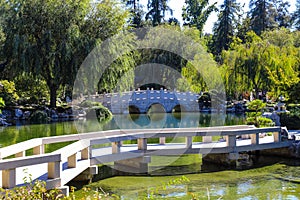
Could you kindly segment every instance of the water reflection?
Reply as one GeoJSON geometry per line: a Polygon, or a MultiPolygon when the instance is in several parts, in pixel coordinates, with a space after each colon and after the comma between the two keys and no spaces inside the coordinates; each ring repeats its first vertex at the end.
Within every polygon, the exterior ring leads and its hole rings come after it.
{"type": "Polygon", "coordinates": [[[34,138],[72,134],[117,129],[135,129],[158,128],[176,128],[199,127],[205,127],[213,125],[233,125],[244,124],[245,121],[244,116],[230,115],[219,115],[215,113],[211,114],[195,113],[178,113],[174,114],[168,113],[158,113],[160,114],[126,115],[115,115],[111,121],[103,123],[100,123],[96,120],[83,120],[63,122],[58,122],[47,124],[41,124],[25,125],[22,122],[20,126],[1,127],[0,132],[1,132],[0,143],[1,147],[2,147],[28,140],[34,138]]]}
{"type": "Polygon", "coordinates": [[[163,128],[182,128],[205,127],[211,126],[232,125],[239,125],[245,123],[245,119],[244,115],[238,115],[230,114],[226,115],[215,113],[210,114],[202,113],[157,113],[153,114],[143,114],[115,115],[110,123],[104,125],[105,129],[130,129],[163,128]]]}

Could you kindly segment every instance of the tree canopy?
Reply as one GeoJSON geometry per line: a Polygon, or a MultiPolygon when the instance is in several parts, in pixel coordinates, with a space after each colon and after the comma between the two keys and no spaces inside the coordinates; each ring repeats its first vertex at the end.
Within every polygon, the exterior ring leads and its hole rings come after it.
{"type": "Polygon", "coordinates": [[[126,23],[127,13],[120,8],[117,2],[108,0],[102,1],[101,3],[91,4],[89,0],[68,0],[64,1],[54,0],[29,0],[27,1],[18,0],[14,1],[3,1],[2,16],[4,26],[3,31],[6,38],[4,47],[5,57],[9,71],[25,71],[33,74],[42,76],[45,80],[50,90],[50,103],[51,107],[56,107],[56,93],[60,85],[68,83],[72,85],[78,68],[83,60],[98,42],[111,36],[124,28],[124,24],[126,23]]]}

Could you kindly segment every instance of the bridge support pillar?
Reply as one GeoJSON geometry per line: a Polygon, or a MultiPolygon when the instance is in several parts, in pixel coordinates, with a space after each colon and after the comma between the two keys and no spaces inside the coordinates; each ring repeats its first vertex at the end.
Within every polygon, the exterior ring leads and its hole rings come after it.
{"type": "Polygon", "coordinates": [[[90,183],[92,181],[93,175],[99,174],[98,173],[98,166],[94,165],[95,166],[92,166],[88,168],[72,180],[75,181],[88,181],[90,183]]]}
{"type": "Polygon", "coordinates": [[[123,160],[114,162],[114,167],[115,171],[114,173],[115,175],[130,174],[147,174],[148,172],[148,163],[152,162],[151,161],[151,157],[149,156],[145,156],[141,157],[123,160]]]}
{"type": "Polygon", "coordinates": [[[10,169],[6,170],[3,170],[2,173],[2,187],[5,188],[12,188],[16,186],[16,169],[10,169]]]}

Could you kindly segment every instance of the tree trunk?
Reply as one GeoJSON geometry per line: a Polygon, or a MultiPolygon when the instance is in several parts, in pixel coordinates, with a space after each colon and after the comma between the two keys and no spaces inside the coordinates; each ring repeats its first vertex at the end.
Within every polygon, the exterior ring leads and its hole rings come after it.
{"type": "Polygon", "coordinates": [[[56,108],[56,104],[57,92],[57,86],[54,84],[53,84],[49,86],[50,94],[50,107],[52,108],[56,108]]]}

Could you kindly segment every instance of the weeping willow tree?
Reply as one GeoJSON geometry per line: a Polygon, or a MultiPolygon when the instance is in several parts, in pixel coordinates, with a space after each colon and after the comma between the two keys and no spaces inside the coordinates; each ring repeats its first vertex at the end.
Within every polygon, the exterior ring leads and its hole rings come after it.
{"type": "Polygon", "coordinates": [[[80,65],[89,52],[95,47],[95,45],[123,29],[128,13],[121,8],[115,0],[104,0],[95,4],[90,4],[90,0],[66,0],[62,1],[58,0],[17,0],[13,1],[1,1],[1,16],[4,20],[3,32],[6,38],[4,47],[6,68],[10,71],[24,71],[37,76],[42,76],[46,82],[50,92],[50,107],[56,107],[57,90],[63,84],[72,84],[76,76],[76,73],[80,65]]]}
{"type": "Polygon", "coordinates": [[[257,97],[259,91],[265,91],[272,92],[275,96],[286,92],[293,85],[299,82],[298,74],[299,58],[299,48],[295,47],[292,41],[287,41],[291,34],[284,29],[275,31],[267,32],[261,37],[257,36],[254,32],[247,33],[245,44],[240,44],[238,40],[232,45],[232,49],[228,51],[223,51],[222,56],[224,61],[222,67],[227,93],[233,95],[236,93],[241,94],[246,91],[249,92],[255,90],[257,97]]]}

